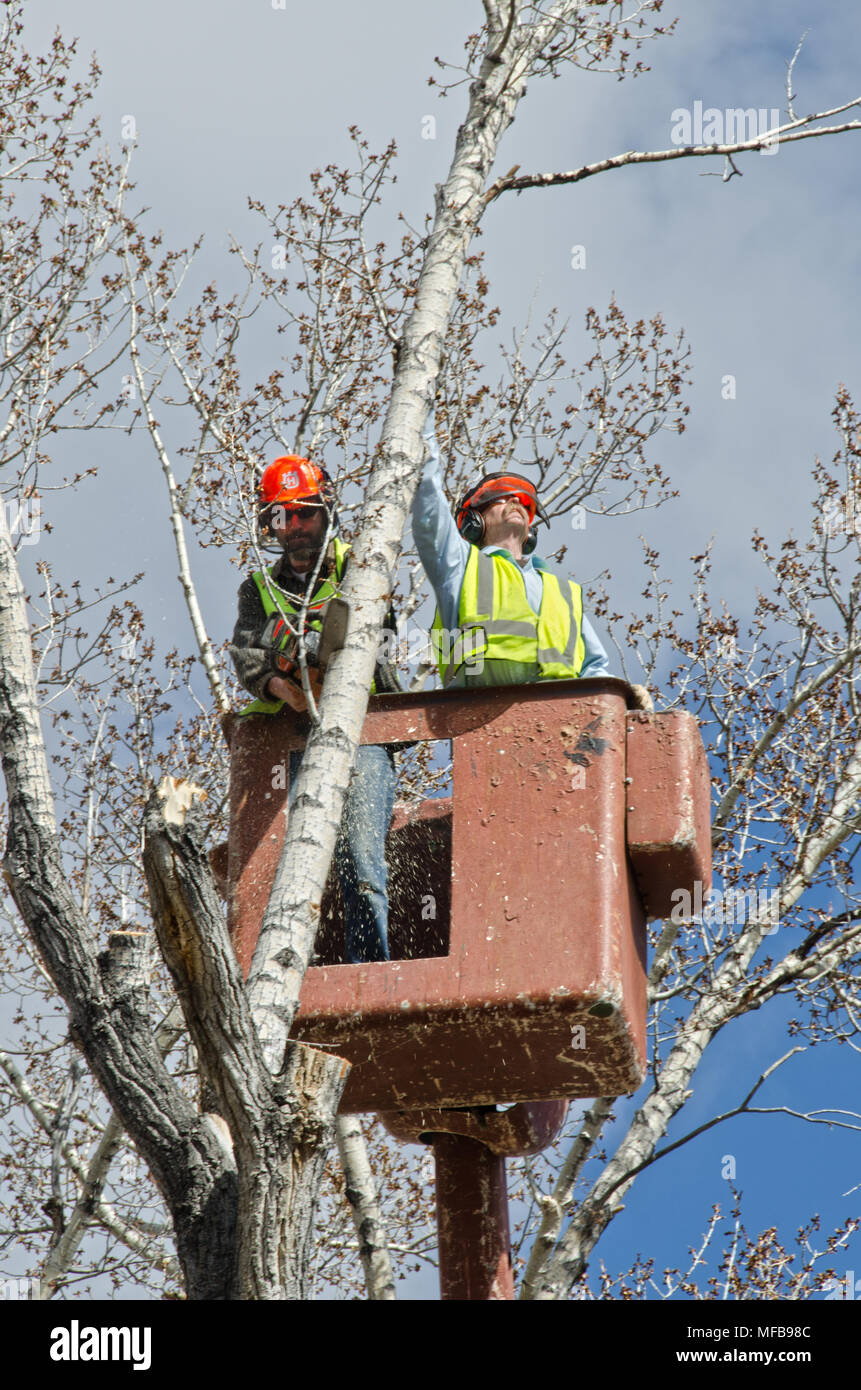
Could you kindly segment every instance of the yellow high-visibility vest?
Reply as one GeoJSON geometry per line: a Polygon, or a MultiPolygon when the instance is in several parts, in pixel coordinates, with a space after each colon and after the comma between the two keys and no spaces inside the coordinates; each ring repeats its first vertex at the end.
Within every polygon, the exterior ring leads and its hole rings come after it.
{"type": "MultiPolygon", "coordinates": [[[[322,628],[322,608],[337,593],[349,547],[338,538],[334,536],[334,580],[327,578],[320,583],[307,605],[306,626],[318,630],[322,628]]],[[[252,577],[256,583],[266,618],[279,613],[290,622],[294,621],[302,611],[302,600],[294,600],[277,587],[273,572],[278,567],[273,566],[268,577],[263,571],[255,572],[252,577]]],[[[239,711],[239,717],[248,715],[277,713],[285,705],[283,700],[266,701],[257,699],[239,711]]],[[[281,640],[280,647],[285,647],[291,633],[287,630],[281,640]]],[[[371,694],[376,693],[376,684],[372,681],[371,694]]]]}
{"type": "MultiPolygon", "coordinates": [[[[471,546],[460,594],[457,633],[446,634],[437,608],[430,634],[443,686],[451,685],[463,668],[466,672],[493,661],[515,662],[536,669],[538,679],[576,678],[583,666],[585,647],[582,635],[582,586],[570,580],[561,583],[549,570],[542,570],[543,592],[539,613],[535,613],[527,600],[524,575],[514,560],[504,553],[485,554],[477,546],[471,546]]],[[[476,671],[469,684],[493,684],[492,680],[483,681],[481,671],[476,671]]]]}

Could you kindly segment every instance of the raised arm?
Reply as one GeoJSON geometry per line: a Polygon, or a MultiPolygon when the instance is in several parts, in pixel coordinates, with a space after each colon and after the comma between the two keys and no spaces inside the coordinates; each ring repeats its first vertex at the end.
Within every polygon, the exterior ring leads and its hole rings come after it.
{"type": "Polygon", "coordinates": [[[470,549],[469,544],[460,536],[443,489],[440,454],[430,418],[423,432],[429,453],[412,507],[412,527],[416,548],[436,597],[444,628],[456,629],[460,591],[470,549]]]}

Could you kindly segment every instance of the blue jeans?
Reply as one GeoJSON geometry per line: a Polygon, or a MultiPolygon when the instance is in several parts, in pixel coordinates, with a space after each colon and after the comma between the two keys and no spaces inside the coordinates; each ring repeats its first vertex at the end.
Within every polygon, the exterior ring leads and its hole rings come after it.
{"type": "MultiPolygon", "coordinates": [[[[347,962],[353,963],[389,960],[387,923],[389,906],[387,891],[388,871],[385,858],[385,843],[393,809],[397,776],[392,753],[382,746],[363,745],[358,748],[355,766],[346,795],[335,851],[335,860],[344,900],[346,925],[345,940],[347,962]]],[[[296,780],[303,754],[301,749],[290,752],[289,773],[290,787],[288,804],[292,804],[296,780]]]]}

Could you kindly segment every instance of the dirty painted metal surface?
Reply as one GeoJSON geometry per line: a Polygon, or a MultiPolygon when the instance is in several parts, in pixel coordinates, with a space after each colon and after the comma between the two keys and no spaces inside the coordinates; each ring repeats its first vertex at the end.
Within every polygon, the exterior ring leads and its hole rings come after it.
{"type": "Polygon", "coordinates": [[[378,1117],[390,1133],[402,1142],[430,1142],[435,1134],[446,1133],[473,1139],[494,1153],[503,1156],[535,1155],[551,1144],[562,1128],[568,1109],[568,1100],[525,1101],[500,1112],[493,1106],[487,1108],[443,1110],[426,1109],[383,1113],[378,1117]]]}
{"type": "Polygon", "coordinates": [[[481,1143],[459,1135],[437,1134],[433,1140],[436,1175],[437,1219],[440,1291],[442,1300],[510,1300],[515,1297],[510,1251],[510,1235],[504,1158],[493,1153],[481,1143]]]}
{"type": "MultiPolygon", "coordinates": [[[[426,801],[409,810],[396,806],[387,840],[387,862],[389,866],[389,944],[392,957],[401,960],[447,954],[450,915],[452,802],[450,796],[426,801]]],[[[331,874],[323,899],[316,951],[319,962],[328,965],[345,965],[345,952],[342,898],[337,874],[331,874]]]]}
{"type": "Polygon", "coordinates": [[[649,716],[636,711],[628,714],[627,797],[627,835],[628,851],[648,918],[669,917],[673,907],[672,892],[681,887],[691,892],[695,880],[701,883],[704,894],[711,885],[710,780],[707,761],[696,719],[688,713],[680,711],[649,716]]]}
{"type": "MultiPolygon", "coordinates": [[[[263,719],[234,722],[231,745],[230,839],[209,855],[216,878],[224,878],[231,937],[244,975],[248,974],[286,829],[287,784],[286,771],[290,749],[304,746],[304,737],[293,730],[289,720],[272,719],[273,729],[265,728],[263,719]]],[[[427,800],[409,814],[396,806],[387,842],[390,908],[389,935],[391,953],[400,960],[447,953],[451,890],[451,798],[427,800]],[[427,914],[427,895],[432,897],[435,915],[422,917],[422,903],[427,914]]],[[[344,963],[343,905],[337,874],[331,874],[323,899],[316,951],[320,961],[332,965],[344,963]]]]}
{"type": "MultiPolygon", "coordinates": [[[[418,885],[400,894],[401,933],[415,956],[427,936],[427,957],[361,965],[319,965],[308,970],[294,1034],[309,1042],[333,1045],[354,1063],[341,1106],[346,1111],[418,1109],[630,1093],[643,1081],[645,1062],[645,915],[626,847],[628,687],[622,681],[607,679],[373,698],[362,742],[452,738],[454,780],[449,851],[446,809],[427,802],[413,835],[434,834],[422,853],[418,885]],[[428,893],[438,899],[436,920],[423,919],[428,893]],[[445,891],[451,894],[450,918],[445,911],[445,891]]],[[[228,903],[232,933],[244,971],[248,969],[283,841],[287,780],[272,773],[303,740],[289,716],[236,722],[232,730],[231,839],[228,860],[228,903]]]]}

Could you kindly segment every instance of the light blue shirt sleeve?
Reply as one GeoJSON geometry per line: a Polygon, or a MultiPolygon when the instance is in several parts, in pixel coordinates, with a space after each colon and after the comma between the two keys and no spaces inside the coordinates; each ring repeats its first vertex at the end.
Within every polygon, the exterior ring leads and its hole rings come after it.
{"type": "Polygon", "coordinates": [[[584,659],[579,678],[583,679],[593,677],[614,674],[609,670],[607,654],[588,619],[584,613],[582,621],[582,635],[584,643],[584,659]]]}
{"type": "MultiPolygon", "coordinates": [[[[451,631],[458,627],[460,592],[466,569],[470,548],[459,532],[443,489],[439,449],[429,418],[423,433],[429,454],[412,504],[412,529],[417,551],[436,597],[443,627],[451,631]]],[[[607,654],[585,614],[581,625],[584,644],[584,661],[579,678],[610,675],[607,654]]],[[[524,579],[529,589],[527,578],[540,574],[541,562],[534,567],[529,556],[524,579]]],[[[495,547],[485,547],[491,552],[495,547]]]]}
{"type": "Polygon", "coordinates": [[[424,436],[428,450],[428,457],[412,504],[412,529],[417,551],[436,597],[443,627],[449,630],[456,629],[461,586],[466,569],[470,546],[459,533],[443,489],[439,448],[429,420],[425,427],[424,436]]]}

